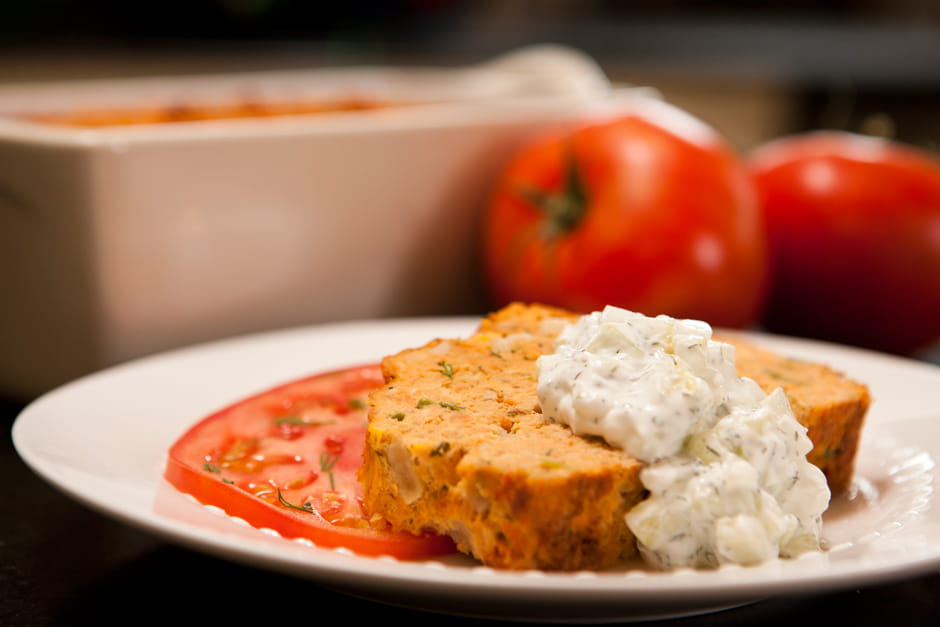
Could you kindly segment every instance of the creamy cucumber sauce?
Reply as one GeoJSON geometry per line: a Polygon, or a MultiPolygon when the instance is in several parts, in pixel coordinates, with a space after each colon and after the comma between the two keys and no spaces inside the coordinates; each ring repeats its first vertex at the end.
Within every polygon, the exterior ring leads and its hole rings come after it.
{"type": "Polygon", "coordinates": [[[797,422],[782,389],[767,395],[753,380],[737,377],[734,346],[713,340],[711,327],[703,322],[659,316],[649,317],[611,306],[582,317],[559,334],[554,352],[538,359],[538,398],[545,417],[568,425],[575,433],[600,437],[646,464],[640,477],[650,496],[627,514],[626,523],[636,536],[642,556],[659,568],[714,567],[730,563],[746,565],[820,549],[822,514],[827,509],[830,495],[824,473],[805,459],[812,446],[804,427],[797,422]]]}

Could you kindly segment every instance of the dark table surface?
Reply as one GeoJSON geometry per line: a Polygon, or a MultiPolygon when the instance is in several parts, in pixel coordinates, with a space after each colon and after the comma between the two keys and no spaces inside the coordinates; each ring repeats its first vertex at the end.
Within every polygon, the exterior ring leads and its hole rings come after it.
{"type": "MultiPolygon", "coordinates": [[[[230,562],[176,546],[101,515],[70,499],[38,477],[22,462],[13,447],[9,431],[23,403],[0,402],[3,430],[0,464],[0,626],[145,624],[185,619],[186,624],[249,624],[271,619],[310,624],[337,613],[360,619],[391,619],[411,626],[489,624],[493,622],[398,608],[337,593],[307,581],[230,562]]],[[[659,625],[712,626],[757,624],[764,625],[940,625],[940,571],[928,575],[860,589],[853,588],[817,596],[775,599],[707,615],[655,622],[659,625]]]]}

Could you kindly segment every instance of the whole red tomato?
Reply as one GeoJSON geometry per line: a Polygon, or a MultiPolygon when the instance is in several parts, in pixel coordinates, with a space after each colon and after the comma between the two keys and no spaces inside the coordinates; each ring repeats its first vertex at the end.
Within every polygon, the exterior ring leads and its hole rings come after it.
{"type": "Polygon", "coordinates": [[[768,224],[774,281],[764,325],[771,331],[822,339],[906,355],[940,337],[940,161],[925,152],[899,143],[850,133],[818,131],[775,140],[756,150],[750,161],[768,224]]]}
{"type": "Polygon", "coordinates": [[[584,312],[615,305],[646,314],[702,319],[716,326],[742,327],[756,320],[765,297],[766,253],[764,229],[746,167],[720,136],[698,119],[664,102],[649,99],[612,118],[592,121],[538,138],[521,149],[508,164],[488,204],[483,229],[485,276],[495,306],[511,301],[538,302],[584,312]]]}

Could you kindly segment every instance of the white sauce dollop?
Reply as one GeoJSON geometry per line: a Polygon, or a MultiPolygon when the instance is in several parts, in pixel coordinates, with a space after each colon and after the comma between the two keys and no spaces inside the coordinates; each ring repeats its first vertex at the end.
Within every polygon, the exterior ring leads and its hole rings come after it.
{"type": "Polygon", "coordinates": [[[649,317],[612,306],[585,316],[565,328],[558,337],[555,352],[538,359],[538,398],[545,417],[569,425],[575,433],[597,436],[647,464],[640,476],[650,495],[625,517],[645,559],[656,567],[713,567],[728,563],[753,564],[777,557],[792,557],[820,547],[822,517],[831,496],[823,473],[805,459],[812,446],[804,428],[794,417],[782,389],[766,395],[753,380],[737,377],[734,346],[713,340],[711,327],[703,322],[659,316],[649,317]]]}

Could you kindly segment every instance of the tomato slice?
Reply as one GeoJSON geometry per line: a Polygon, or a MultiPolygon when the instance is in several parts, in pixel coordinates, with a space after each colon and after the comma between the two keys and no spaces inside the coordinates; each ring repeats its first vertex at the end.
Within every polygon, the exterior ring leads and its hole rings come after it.
{"type": "Polygon", "coordinates": [[[367,393],[383,383],[381,371],[376,364],[317,374],[270,389],[211,414],[188,430],[170,449],[164,475],[174,487],[208,505],[213,505],[257,528],[269,528],[290,539],[304,538],[323,548],[343,547],[364,555],[387,555],[402,559],[416,559],[455,552],[451,538],[435,535],[417,536],[372,526],[362,507],[362,490],[356,476],[362,460],[367,419],[367,393]]]}

